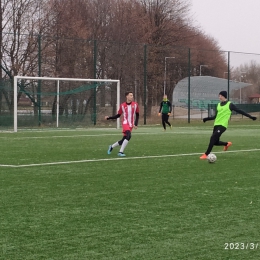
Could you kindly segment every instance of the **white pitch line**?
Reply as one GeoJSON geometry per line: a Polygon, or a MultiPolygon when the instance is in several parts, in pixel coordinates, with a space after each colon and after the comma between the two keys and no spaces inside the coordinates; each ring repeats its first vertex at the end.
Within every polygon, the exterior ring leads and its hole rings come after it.
{"type": "MultiPolygon", "coordinates": [[[[72,138],[91,137],[110,136],[118,136],[122,135],[120,131],[119,133],[100,134],[89,134],[79,135],[75,135],[63,136],[65,135],[59,136],[60,135],[54,136],[36,136],[32,137],[28,136],[22,137],[12,137],[12,140],[16,140],[33,139],[39,139],[64,138],[72,138]]],[[[201,134],[203,132],[207,134],[210,132],[212,132],[212,130],[202,130],[204,131],[182,132],[177,132],[169,131],[162,134],[175,134],[173,135],[180,134],[196,134],[200,133],[201,134]]],[[[140,132],[138,133],[133,133],[136,135],[156,135],[160,132],[140,132]]],[[[10,139],[10,137],[8,136],[0,136],[0,139],[10,139]]]]}
{"type": "MultiPolygon", "coordinates": [[[[70,164],[81,163],[96,162],[109,161],[124,160],[143,159],[159,158],[170,157],[192,156],[195,155],[200,155],[203,153],[191,153],[187,154],[183,154],[165,155],[145,156],[137,157],[120,157],[114,158],[94,159],[83,160],[73,161],[56,162],[44,163],[33,164],[17,165],[8,165],[0,164],[0,167],[17,168],[29,167],[42,166],[50,166],[55,165],[70,164]]],[[[224,153],[228,153],[247,152],[251,152],[260,151],[260,149],[251,149],[247,150],[238,150],[222,152],[213,152],[217,154],[224,153]]]]}

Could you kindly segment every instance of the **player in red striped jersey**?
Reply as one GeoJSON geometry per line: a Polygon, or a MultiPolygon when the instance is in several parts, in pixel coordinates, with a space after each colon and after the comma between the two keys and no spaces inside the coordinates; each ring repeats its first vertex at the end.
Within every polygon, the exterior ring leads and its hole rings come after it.
{"type": "Polygon", "coordinates": [[[125,156],[124,151],[127,145],[131,138],[131,133],[133,128],[137,129],[139,117],[139,108],[138,103],[133,101],[133,92],[129,91],[125,93],[126,101],[120,105],[118,112],[115,116],[105,116],[105,119],[109,120],[112,119],[116,119],[123,115],[122,122],[122,126],[123,138],[115,143],[111,145],[110,144],[107,153],[111,155],[112,150],[117,146],[121,146],[118,156],[125,156]]]}

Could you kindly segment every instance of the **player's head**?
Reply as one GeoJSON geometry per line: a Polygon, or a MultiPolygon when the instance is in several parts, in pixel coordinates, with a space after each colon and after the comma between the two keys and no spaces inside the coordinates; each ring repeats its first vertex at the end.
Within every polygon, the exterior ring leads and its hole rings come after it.
{"type": "Polygon", "coordinates": [[[133,101],[133,92],[132,91],[129,91],[125,92],[126,101],[128,102],[128,103],[133,101]]]}
{"type": "Polygon", "coordinates": [[[219,94],[219,100],[222,102],[226,100],[227,98],[227,91],[221,91],[219,94]]]}
{"type": "Polygon", "coordinates": [[[164,94],[163,99],[165,101],[167,101],[167,96],[168,95],[164,94]]]}

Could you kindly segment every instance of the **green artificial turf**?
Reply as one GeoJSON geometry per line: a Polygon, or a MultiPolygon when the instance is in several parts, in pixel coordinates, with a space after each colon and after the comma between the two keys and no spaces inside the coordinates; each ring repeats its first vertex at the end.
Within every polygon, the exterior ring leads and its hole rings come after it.
{"type": "Polygon", "coordinates": [[[1,133],[0,194],[1,201],[0,228],[0,259],[38,259],[94,259],[178,259],[260,259],[260,220],[260,160],[259,124],[250,122],[243,124],[233,123],[220,139],[234,143],[226,153],[222,151],[223,147],[214,147],[213,153],[217,154],[217,161],[213,165],[198,158],[205,152],[212,129],[211,124],[177,127],[162,133],[162,127],[140,127],[132,132],[132,138],[125,151],[126,158],[117,158],[118,147],[113,150],[110,156],[106,154],[108,146],[121,138],[121,130],[109,129],[91,129],[68,131],[23,131],[16,133],[1,133]]]}

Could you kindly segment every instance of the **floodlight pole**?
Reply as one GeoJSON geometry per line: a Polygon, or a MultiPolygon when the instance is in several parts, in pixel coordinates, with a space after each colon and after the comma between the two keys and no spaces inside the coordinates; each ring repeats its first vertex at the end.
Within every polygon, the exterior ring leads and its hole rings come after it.
{"type": "Polygon", "coordinates": [[[165,57],[165,61],[164,64],[165,62],[164,75],[164,94],[165,96],[166,84],[166,73],[167,69],[166,64],[167,59],[171,59],[170,58],[174,59],[176,57],[165,57]]]}
{"type": "MultiPolygon", "coordinates": [[[[247,72],[240,71],[240,84],[242,82],[241,78],[243,77],[242,74],[246,74],[247,72]]],[[[242,103],[241,94],[241,88],[242,88],[240,85],[240,105],[242,103]]]]}
{"type": "Polygon", "coordinates": [[[200,65],[200,77],[201,75],[201,68],[204,67],[208,67],[208,65],[200,65]]]}
{"type": "Polygon", "coordinates": [[[58,129],[59,125],[59,109],[60,103],[59,101],[60,95],[59,91],[60,93],[60,84],[59,86],[60,80],[58,80],[57,83],[57,97],[56,112],[56,126],[58,129]]]}

